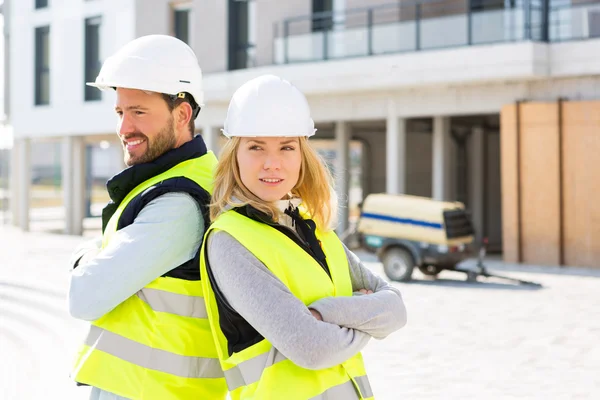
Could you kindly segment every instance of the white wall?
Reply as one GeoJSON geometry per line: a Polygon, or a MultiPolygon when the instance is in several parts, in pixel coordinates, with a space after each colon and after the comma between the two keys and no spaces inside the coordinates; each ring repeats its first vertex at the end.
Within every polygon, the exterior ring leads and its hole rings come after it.
{"type": "Polygon", "coordinates": [[[80,0],[53,0],[47,9],[35,10],[32,1],[11,1],[11,52],[10,56],[11,78],[11,116],[15,137],[44,137],[114,132],[115,120],[113,108],[114,102],[114,94],[106,92],[100,102],[84,102],[84,21],[86,17],[102,16],[101,51],[100,59],[104,59],[135,36],[134,0],[110,0],[85,2],[80,0]],[[34,28],[50,24],[50,106],[34,106],[34,28]]]}
{"type": "Polygon", "coordinates": [[[228,43],[227,39],[228,25],[228,8],[226,0],[193,0],[194,23],[192,24],[193,34],[192,46],[199,60],[203,73],[209,73],[227,70],[228,60],[228,43]]]}
{"type": "Polygon", "coordinates": [[[590,40],[560,43],[553,44],[550,48],[549,53],[551,72],[552,76],[565,77],[583,75],[596,75],[600,73],[600,59],[598,56],[600,49],[600,39],[590,40]]]}
{"type": "Polygon", "coordinates": [[[600,51],[600,39],[558,44],[520,43],[501,44],[348,59],[332,61],[271,66],[237,71],[208,74],[205,78],[207,106],[203,118],[213,124],[221,123],[225,115],[227,103],[236,89],[248,80],[266,73],[272,73],[288,79],[308,96],[315,120],[321,121],[378,119],[385,118],[388,98],[393,96],[398,102],[399,116],[410,117],[491,113],[497,113],[503,105],[521,99],[553,99],[559,96],[583,98],[600,98],[599,79],[593,75],[600,75],[600,63],[596,56],[600,51]]]}
{"type": "Polygon", "coordinates": [[[135,32],[135,37],[139,37],[152,34],[173,34],[173,17],[172,10],[170,3],[173,3],[169,0],[135,0],[136,17],[135,22],[136,27],[135,32]]]}
{"type": "MultiPolygon", "coordinates": [[[[257,45],[256,52],[257,66],[269,65],[274,63],[275,27],[275,23],[280,24],[287,18],[306,16],[310,15],[312,11],[312,0],[256,0],[256,15],[257,45]]],[[[307,20],[299,25],[303,29],[307,28],[310,32],[310,25],[309,20],[307,20]]],[[[281,37],[283,27],[279,25],[279,34],[281,37]]]]}
{"type": "MultiPolygon", "coordinates": [[[[399,89],[394,91],[361,92],[338,95],[309,95],[308,98],[313,118],[317,122],[329,122],[337,120],[359,121],[370,120],[385,120],[387,113],[387,103],[391,97],[396,102],[399,117],[410,118],[449,115],[495,114],[500,112],[502,106],[522,99],[539,100],[555,100],[559,97],[578,99],[600,99],[600,77],[581,77],[565,79],[550,79],[526,82],[501,82],[476,85],[449,85],[430,87],[399,89]]],[[[227,103],[209,101],[200,115],[205,122],[219,127],[225,119],[227,103]]],[[[214,98],[210,91],[206,99],[214,98]]]]}
{"type": "MultiPolygon", "coordinates": [[[[205,80],[206,89],[212,101],[227,101],[235,89],[248,80],[265,73],[274,73],[290,80],[308,95],[315,94],[345,94],[360,91],[368,91],[398,89],[440,85],[458,85],[515,80],[526,80],[539,79],[548,76],[548,58],[546,52],[546,45],[534,43],[517,43],[488,46],[479,46],[398,54],[383,56],[364,57],[323,62],[305,63],[271,66],[232,72],[210,74],[205,80]]],[[[600,50],[600,42],[590,50],[600,50]]]]}
{"type": "MultiPolygon", "coordinates": [[[[195,20],[193,44],[205,73],[206,104],[197,123],[220,127],[224,119],[228,102],[236,89],[247,80],[265,73],[274,73],[290,80],[308,96],[315,121],[386,119],[388,101],[392,97],[398,105],[398,117],[425,117],[437,115],[455,115],[497,113],[503,105],[521,99],[554,99],[559,96],[582,98],[600,98],[600,78],[591,76],[600,74],[600,40],[550,44],[523,42],[354,58],[323,62],[268,66],[230,72],[221,70],[226,66],[226,6],[208,7],[208,0],[193,0],[195,20]],[[206,73],[220,68],[221,72],[206,73]]],[[[104,92],[102,102],[83,102],[83,34],[85,17],[103,15],[101,60],[139,34],[168,30],[169,15],[163,15],[160,24],[148,16],[152,6],[138,13],[136,6],[144,0],[106,0],[102,1],[54,0],[47,10],[34,10],[30,1],[14,1],[12,5],[11,47],[12,89],[11,97],[13,126],[16,137],[47,137],[68,135],[113,133],[115,122],[113,111],[114,93],[104,92]],[[51,23],[51,105],[34,107],[34,27],[51,23]]],[[[285,15],[264,9],[275,4],[274,0],[258,0],[259,42],[268,41],[268,25],[285,15]]],[[[302,14],[299,0],[295,0],[281,10],[302,14]]],[[[152,0],[150,4],[164,10],[168,8],[166,0],[152,0]]],[[[269,51],[258,53],[261,60],[267,60],[269,51]]],[[[307,0],[303,5],[309,13],[310,6],[307,0]]]]}
{"type": "MultiPolygon", "coordinates": [[[[2,37],[0,40],[0,93],[2,94],[0,97],[0,121],[2,121],[4,113],[4,101],[5,103],[4,94],[4,49],[4,40],[2,37]]],[[[4,32],[4,16],[0,14],[0,32],[4,32]]],[[[2,142],[2,138],[0,138],[0,143],[2,142]]]]}

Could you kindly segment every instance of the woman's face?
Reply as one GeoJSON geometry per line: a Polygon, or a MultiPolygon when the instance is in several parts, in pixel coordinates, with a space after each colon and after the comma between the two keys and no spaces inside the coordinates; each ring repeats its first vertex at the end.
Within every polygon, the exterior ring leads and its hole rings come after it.
{"type": "Polygon", "coordinates": [[[282,199],[294,188],[298,181],[301,167],[301,155],[299,137],[253,137],[251,138],[241,138],[237,152],[237,159],[242,182],[252,193],[264,201],[271,202],[282,199]]]}

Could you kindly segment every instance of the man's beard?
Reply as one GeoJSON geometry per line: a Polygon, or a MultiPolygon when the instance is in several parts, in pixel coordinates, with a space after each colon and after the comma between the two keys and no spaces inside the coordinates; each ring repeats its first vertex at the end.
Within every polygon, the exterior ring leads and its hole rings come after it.
{"type": "Polygon", "coordinates": [[[175,148],[176,140],[175,131],[173,125],[173,118],[171,118],[163,129],[150,141],[147,136],[140,132],[139,132],[132,136],[144,138],[146,141],[147,149],[141,156],[134,157],[125,151],[125,163],[129,166],[146,163],[153,161],[168,151],[175,148]]]}

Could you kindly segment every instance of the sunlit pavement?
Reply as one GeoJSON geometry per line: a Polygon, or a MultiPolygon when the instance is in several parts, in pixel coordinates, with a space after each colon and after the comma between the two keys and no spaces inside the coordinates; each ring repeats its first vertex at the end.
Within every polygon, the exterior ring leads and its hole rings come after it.
{"type": "MultiPolygon", "coordinates": [[[[496,280],[467,283],[463,274],[443,272],[437,281],[417,276],[411,284],[395,284],[402,292],[409,311],[409,322],[405,328],[382,341],[373,340],[363,352],[376,399],[599,399],[600,392],[600,270],[570,269],[508,265],[493,260],[489,265],[502,273],[542,283],[545,288],[533,289],[496,280]]],[[[0,226],[0,399],[87,399],[89,389],[75,386],[67,376],[71,360],[85,330],[85,324],[71,319],[67,314],[65,294],[68,283],[68,257],[82,238],[38,233],[24,234],[15,229],[0,226]]],[[[369,255],[361,254],[367,265],[381,275],[382,267],[369,255]]]]}

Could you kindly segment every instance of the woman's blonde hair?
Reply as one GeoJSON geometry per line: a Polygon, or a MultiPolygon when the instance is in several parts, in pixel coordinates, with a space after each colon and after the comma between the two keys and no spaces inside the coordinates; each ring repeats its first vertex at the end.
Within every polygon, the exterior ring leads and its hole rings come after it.
{"type": "MultiPolygon", "coordinates": [[[[299,147],[301,154],[301,166],[298,182],[292,190],[292,196],[302,198],[302,204],[319,229],[324,231],[331,230],[337,213],[337,198],[333,189],[331,175],[321,158],[308,142],[307,137],[299,137],[299,147]]],[[[274,204],[263,200],[252,193],[242,182],[237,159],[237,153],[240,142],[240,137],[232,137],[225,145],[219,157],[219,162],[215,171],[214,186],[210,208],[210,216],[212,222],[222,213],[229,208],[248,205],[269,215],[273,220],[277,222],[278,210],[274,204]]]]}

